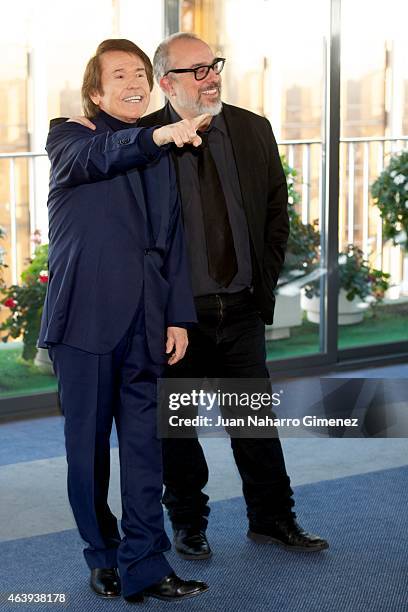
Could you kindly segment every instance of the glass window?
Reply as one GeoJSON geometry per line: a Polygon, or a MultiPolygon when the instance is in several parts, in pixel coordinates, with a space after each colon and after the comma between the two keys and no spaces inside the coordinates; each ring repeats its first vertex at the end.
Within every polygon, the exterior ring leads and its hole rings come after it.
{"type": "MultiPolygon", "coordinates": [[[[151,56],[156,46],[163,36],[163,0],[152,0],[142,3],[131,0],[72,0],[67,4],[61,0],[16,0],[3,4],[0,26],[0,51],[2,60],[0,67],[0,172],[0,225],[6,231],[0,245],[5,252],[5,260],[8,265],[3,274],[6,284],[21,283],[21,275],[34,251],[33,235],[35,230],[41,230],[42,241],[46,243],[48,229],[46,204],[48,192],[49,166],[44,150],[51,117],[81,115],[80,91],[83,73],[86,63],[102,40],[113,37],[126,37],[134,41],[151,56]]],[[[9,395],[55,389],[55,378],[31,372],[20,360],[21,347],[1,343],[0,352],[0,395],[9,395]]],[[[155,85],[149,110],[158,108],[163,98],[155,85]]],[[[0,312],[0,323],[11,314],[5,306],[0,312]]]]}
{"type": "Polygon", "coordinates": [[[210,43],[216,54],[228,58],[223,73],[223,98],[226,102],[243,107],[268,118],[271,122],[288,175],[292,231],[285,267],[278,290],[274,325],[267,328],[268,359],[280,359],[308,354],[319,353],[324,345],[324,326],[320,324],[319,279],[308,283],[304,275],[314,272],[318,278],[320,264],[319,249],[321,238],[320,221],[322,217],[322,132],[324,124],[324,44],[327,33],[329,3],[323,1],[315,2],[311,21],[310,4],[297,0],[291,4],[290,12],[297,17],[288,21],[288,8],[273,1],[255,0],[250,5],[244,0],[225,0],[221,2],[190,1],[181,3],[181,26],[183,30],[194,31],[210,43]],[[311,312],[310,317],[305,315],[306,310],[311,312]],[[305,29],[304,23],[312,24],[305,29]]]}
{"type": "MultiPolygon", "coordinates": [[[[408,13],[405,1],[391,0],[386,6],[360,1],[342,0],[341,109],[340,194],[339,211],[339,248],[348,258],[342,255],[340,304],[345,316],[339,315],[339,348],[344,348],[404,340],[408,339],[408,333],[405,322],[408,311],[408,257],[402,242],[397,245],[387,238],[379,210],[371,194],[371,186],[390,162],[392,155],[407,147],[407,135],[408,45],[405,26],[408,13]]],[[[399,205],[395,202],[390,202],[391,208],[399,205]]],[[[405,181],[408,190],[408,178],[405,174],[405,181]]]]}

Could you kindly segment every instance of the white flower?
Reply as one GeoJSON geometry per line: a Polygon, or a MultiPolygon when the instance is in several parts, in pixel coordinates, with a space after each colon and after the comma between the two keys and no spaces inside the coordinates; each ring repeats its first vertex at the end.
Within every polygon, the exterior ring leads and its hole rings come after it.
{"type": "Polygon", "coordinates": [[[294,201],[292,196],[291,195],[288,199],[289,204],[293,204],[294,201]]]}
{"type": "Polygon", "coordinates": [[[404,175],[400,174],[396,176],[395,175],[394,182],[397,185],[404,183],[405,181],[406,180],[404,175]]]}
{"type": "Polygon", "coordinates": [[[393,179],[397,174],[397,173],[396,171],[392,171],[390,174],[390,175],[393,179]]]}
{"type": "Polygon", "coordinates": [[[404,189],[408,191],[408,182],[407,182],[404,187],[404,189]]]}
{"type": "Polygon", "coordinates": [[[406,200],[404,205],[407,210],[408,208],[408,200],[406,200]]]}
{"type": "Polygon", "coordinates": [[[339,265],[345,265],[347,261],[347,255],[343,254],[339,256],[338,261],[339,265]]]}
{"type": "Polygon", "coordinates": [[[407,235],[405,231],[403,230],[396,235],[394,239],[396,244],[403,244],[405,243],[407,239],[407,235]]]}

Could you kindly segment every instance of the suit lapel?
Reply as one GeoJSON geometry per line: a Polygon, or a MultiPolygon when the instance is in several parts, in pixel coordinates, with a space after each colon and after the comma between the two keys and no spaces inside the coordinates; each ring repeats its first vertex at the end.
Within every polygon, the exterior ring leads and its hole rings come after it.
{"type": "MultiPolygon", "coordinates": [[[[170,106],[169,102],[166,102],[165,106],[161,109],[142,118],[139,125],[145,127],[152,127],[156,125],[163,126],[172,123],[170,112],[170,106]]],[[[178,162],[178,156],[182,154],[182,149],[179,149],[175,146],[170,146],[170,152],[171,158],[173,162],[176,174],[177,184],[179,187],[180,198],[181,198],[180,187],[180,182],[178,162]]]]}
{"type": "Polygon", "coordinates": [[[137,169],[133,169],[126,172],[129,182],[137,203],[145,221],[147,223],[148,219],[147,210],[142,182],[140,173],[137,169]]]}
{"type": "MultiPolygon", "coordinates": [[[[155,183],[158,190],[158,194],[155,198],[155,201],[151,201],[149,211],[154,207],[155,219],[150,219],[153,221],[151,230],[152,238],[155,239],[155,246],[161,249],[165,249],[167,234],[168,234],[169,220],[169,214],[170,212],[168,203],[170,200],[169,194],[170,184],[168,180],[161,180],[155,183]],[[156,225],[155,221],[159,216],[159,221],[156,225]],[[157,228],[157,232],[153,231],[157,228]]],[[[154,173],[157,170],[153,169],[154,173]]]]}
{"type": "Polygon", "coordinates": [[[255,191],[256,185],[253,180],[252,171],[248,164],[249,160],[254,159],[253,142],[249,136],[247,130],[243,129],[242,121],[234,114],[233,109],[228,105],[223,103],[223,114],[226,123],[234,154],[244,208],[247,216],[248,226],[253,245],[260,260],[263,256],[259,248],[263,243],[263,236],[256,235],[256,229],[260,226],[257,222],[257,204],[258,195],[255,191]]]}
{"type": "MultiPolygon", "coordinates": [[[[126,172],[133,193],[135,197],[137,203],[142,213],[144,220],[147,221],[146,203],[145,201],[143,188],[140,175],[137,169],[126,172]]],[[[111,127],[105,122],[101,116],[95,117],[95,123],[98,129],[107,130],[112,133],[114,133],[111,127]]]]}

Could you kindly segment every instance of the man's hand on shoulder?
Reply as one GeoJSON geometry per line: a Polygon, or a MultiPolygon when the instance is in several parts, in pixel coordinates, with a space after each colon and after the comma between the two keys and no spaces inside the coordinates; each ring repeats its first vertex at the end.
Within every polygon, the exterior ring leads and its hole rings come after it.
{"type": "Polygon", "coordinates": [[[167,327],[166,354],[170,355],[168,362],[169,365],[173,365],[179,361],[184,357],[188,344],[188,339],[187,330],[183,328],[173,326],[167,327]]]}
{"type": "Polygon", "coordinates": [[[78,123],[84,126],[93,130],[97,129],[96,128],[95,124],[92,123],[87,117],[83,116],[76,116],[71,118],[66,122],[73,122],[78,123]]]}
{"type": "Polygon", "coordinates": [[[208,126],[212,115],[207,114],[203,114],[191,119],[185,119],[175,123],[158,128],[153,133],[153,140],[157,146],[162,146],[166,144],[173,143],[178,147],[182,147],[186,144],[191,144],[196,147],[200,145],[202,141],[199,135],[197,135],[197,131],[208,126]]]}

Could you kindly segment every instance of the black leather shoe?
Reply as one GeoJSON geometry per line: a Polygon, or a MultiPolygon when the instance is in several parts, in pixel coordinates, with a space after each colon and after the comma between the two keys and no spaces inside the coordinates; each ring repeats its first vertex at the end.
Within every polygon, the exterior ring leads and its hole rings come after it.
{"type": "Polygon", "coordinates": [[[145,599],[143,592],[138,592],[140,593],[137,593],[127,596],[124,597],[125,600],[130,603],[143,603],[145,599]]]}
{"type": "Polygon", "coordinates": [[[101,597],[110,598],[119,597],[121,593],[121,582],[116,568],[97,568],[91,570],[90,585],[94,592],[101,597]]]}
{"type": "Polygon", "coordinates": [[[143,594],[147,597],[154,597],[161,600],[170,601],[179,600],[185,598],[199,595],[209,589],[208,585],[204,582],[192,580],[184,580],[180,578],[174,573],[172,573],[143,591],[143,594]]]}
{"type": "Polygon", "coordinates": [[[310,534],[303,530],[293,518],[287,519],[277,520],[266,528],[258,529],[256,527],[250,528],[247,534],[250,539],[259,544],[277,544],[283,546],[286,550],[295,551],[316,552],[326,549],[330,546],[327,541],[315,535],[310,534]]]}
{"type": "Polygon", "coordinates": [[[182,559],[193,560],[208,559],[213,555],[204,531],[193,528],[189,528],[187,529],[176,529],[174,532],[174,542],[176,551],[182,559]]]}

